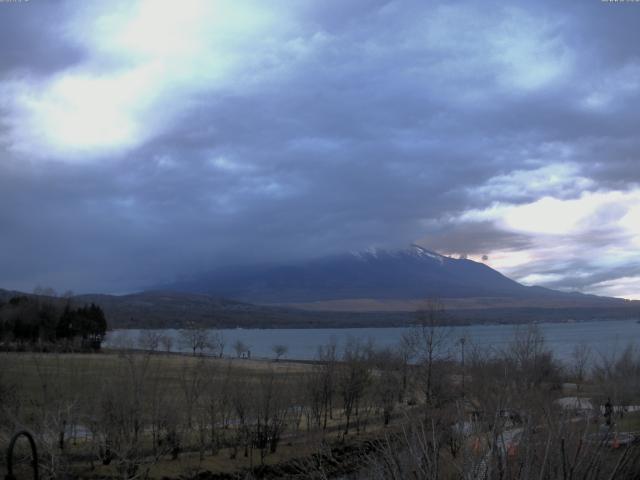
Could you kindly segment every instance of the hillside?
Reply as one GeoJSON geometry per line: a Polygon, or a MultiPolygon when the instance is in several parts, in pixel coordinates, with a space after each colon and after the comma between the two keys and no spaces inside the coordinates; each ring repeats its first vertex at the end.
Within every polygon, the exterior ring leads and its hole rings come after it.
{"type": "MultiPolygon", "coordinates": [[[[298,308],[256,305],[219,298],[204,294],[192,294],[179,292],[150,291],[126,295],[106,295],[102,294],[80,295],[67,299],[57,299],[58,303],[70,301],[77,306],[94,302],[104,310],[110,328],[182,328],[193,322],[204,326],[224,328],[326,328],[406,326],[415,320],[415,310],[421,306],[419,301],[386,303],[362,301],[359,305],[348,301],[337,308],[329,302],[314,304],[314,308],[298,308]]],[[[631,318],[638,318],[640,314],[640,302],[618,302],[608,305],[604,302],[593,304],[568,303],[558,306],[543,302],[539,304],[517,302],[507,299],[484,299],[445,300],[447,322],[454,324],[489,323],[524,323],[528,322],[631,318]]],[[[0,303],[16,295],[30,295],[19,292],[0,289],[0,303]]]]}
{"type": "Polygon", "coordinates": [[[378,313],[348,312],[312,312],[286,307],[256,305],[203,294],[163,291],[147,291],[126,295],[80,295],[73,298],[74,303],[95,303],[103,307],[112,328],[180,328],[192,323],[213,327],[226,328],[302,328],[325,327],[355,327],[375,325],[403,325],[413,317],[402,312],[396,313],[382,312],[378,313]]]}

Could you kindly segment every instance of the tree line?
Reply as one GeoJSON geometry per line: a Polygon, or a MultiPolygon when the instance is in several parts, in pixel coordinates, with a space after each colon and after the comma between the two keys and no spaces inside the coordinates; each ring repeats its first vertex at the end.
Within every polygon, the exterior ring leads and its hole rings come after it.
{"type": "Polygon", "coordinates": [[[107,322],[103,311],[100,306],[93,303],[86,305],[74,307],[69,299],[58,299],[36,295],[32,296],[21,295],[12,297],[5,303],[0,302],[0,344],[5,349],[12,350],[31,349],[80,350],[99,349],[107,331],[107,322]]]}

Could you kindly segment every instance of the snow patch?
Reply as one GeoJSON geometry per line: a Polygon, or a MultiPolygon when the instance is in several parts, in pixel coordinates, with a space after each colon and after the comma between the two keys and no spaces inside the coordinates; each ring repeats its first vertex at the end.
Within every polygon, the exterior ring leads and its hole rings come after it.
{"type": "Polygon", "coordinates": [[[442,264],[444,263],[444,257],[441,255],[431,251],[425,249],[418,245],[414,244],[410,246],[412,251],[415,255],[422,257],[430,258],[437,261],[442,264]]]}

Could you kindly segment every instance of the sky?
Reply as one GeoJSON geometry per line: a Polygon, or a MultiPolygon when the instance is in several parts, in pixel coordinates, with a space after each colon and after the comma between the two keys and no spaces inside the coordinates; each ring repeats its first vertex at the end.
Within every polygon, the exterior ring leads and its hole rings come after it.
{"type": "Polygon", "coordinates": [[[441,253],[482,261],[522,283],[640,300],[640,3],[593,0],[509,2],[334,0],[292,2],[288,0],[74,1],[0,0],[0,288],[30,290],[39,285],[62,291],[119,293],[171,281],[219,266],[257,262],[282,262],[373,248],[403,248],[414,242],[441,253]]]}

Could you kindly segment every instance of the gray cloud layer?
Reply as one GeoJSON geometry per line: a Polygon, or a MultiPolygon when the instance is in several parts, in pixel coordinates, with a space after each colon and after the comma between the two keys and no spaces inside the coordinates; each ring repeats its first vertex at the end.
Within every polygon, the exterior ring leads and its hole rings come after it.
{"type": "MultiPolygon", "coordinates": [[[[536,243],[536,233],[515,231],[491,220],[459,221],[466,211],[489,209],[495,202],[522,206],[546,196],[562,199],[578,198],[583,192],[630,191],[638,188],[640,60],[640,5],[593,2],[468,3],[434,2],[322,2],[293,10],[276,1],[267,9],[287,17],[267,27],[267,34],[242,42],[242,29],[219,41],[232,66],[220,74],[209,75],[207,57],[175,65],[189,74],[154,83],[157,93],[131,114],[142,128],[134,139],[105,149],[54,144],[38,135],[27,105],[16,92],[37,92],[47,99],[47,84],[64,74],[126,71],[136,59],[125,50],[115,56],[89,40],[92,22],[108,12],[79,10],[80,4],[34,2],[0,5],[0,39],[7,48],[0,56],[0,287],[29,288],[40,282],[60,289],[124,291],[222,264],[306,257],[376,246],[399,247],[416,240],[441,251],[474,254],[526,250],[536,243]],[[535,186],[529,180],[542,174],[535,186]]],[[[586,289],[601,281],[640,276],[640,256],[595,267],[590,258],[604,246],[628,242],[619,231],[600,231],[594,227],[557,241],[589,247],[583,260],[542,257],[508,271],[519,279],[533,273],[557,275],[552,287],[586,289]]],[[[206,45],[206,29],[200,39],[206,45]]]]}

